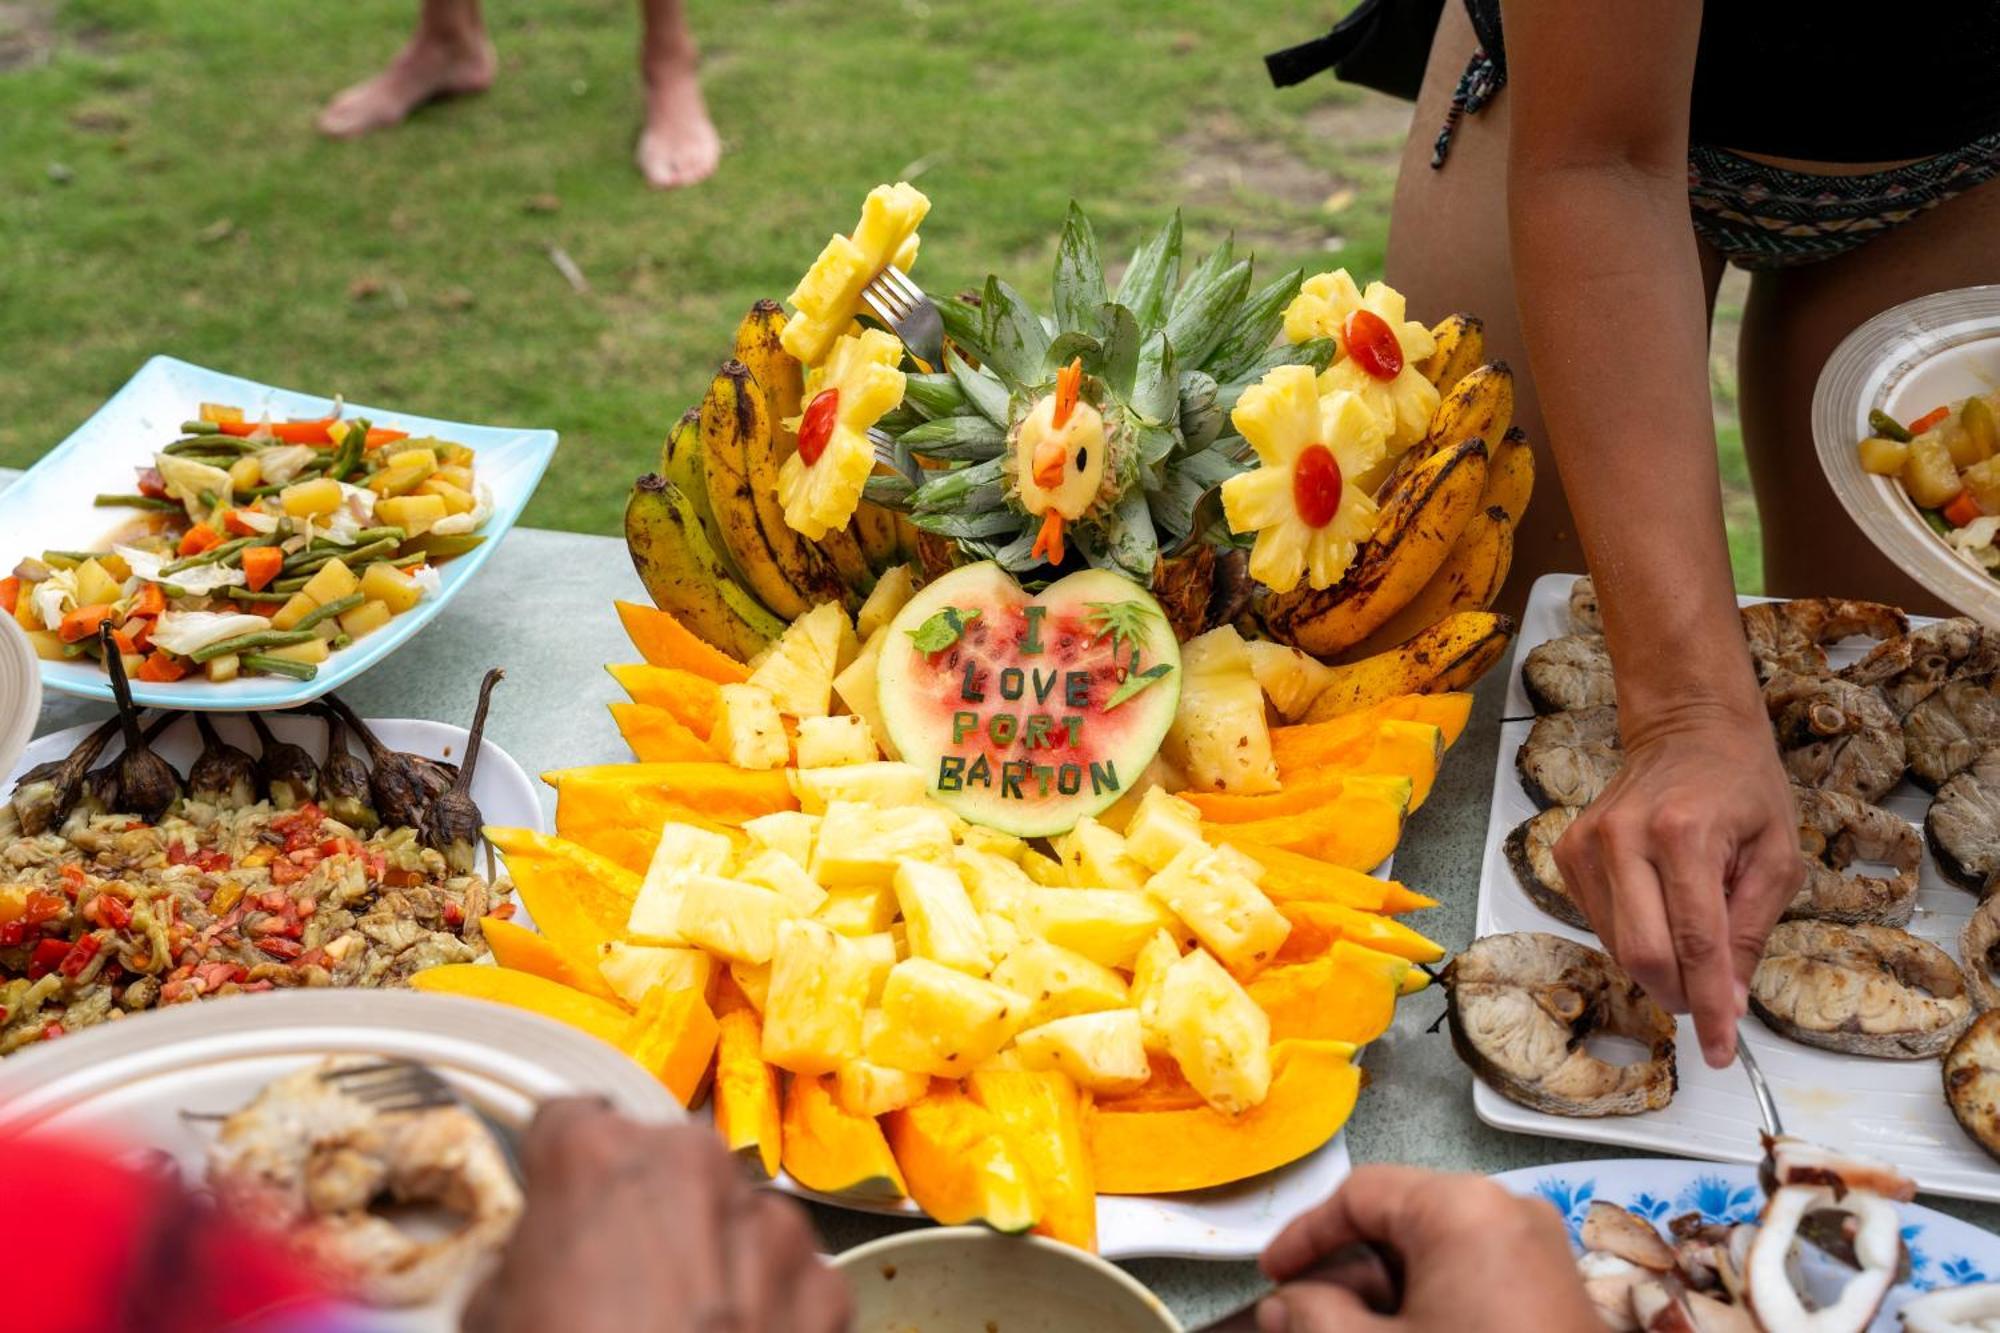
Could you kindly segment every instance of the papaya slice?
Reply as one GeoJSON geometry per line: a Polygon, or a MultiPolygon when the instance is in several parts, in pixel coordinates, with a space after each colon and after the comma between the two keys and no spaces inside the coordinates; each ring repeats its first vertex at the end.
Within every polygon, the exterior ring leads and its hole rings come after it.
{"type": "Polygon", "coordinates": [[[711,679],[680,668],[638,664],[607,664],[606,669],[636,704],[662,708],[697,736],[707,737],[713,729],[719,706],[719,685],[711,679]]]}
{"type": "Polygon", "coordinates": [[[543,778],[557,788],[556,826],[559,834],[643,875],[657,846],[659,829],[668,822],[686,823],[741,840],[733,827],[760,815],[798,808],[782,772],[750,772],[713,761],[581,767],[544,773],[543,778]]]}
{"type": "Polygon", "coordinates": [[[748,679],[749,671],[745,665],[710,645],[685,627],[669,613],[636,603],[617,601],[615,605],[626,632],[647,663],[655,666],[684,669],[718,683],[740,683],[748,679]]]}
{"type": "Polygon", "coordinates": [[[592,956],[575,957],[558,946],[550,937],[501,918],[488,917],[481,920],[482,934],[499,966],[532,974],[617,1004],[618,998],[601,975],[592,956]]]}
{"type": "Polygon", "coordinates": [[[642,877],[622,865],[576,843],[521,828],[486,827],[485,834],[502,853],[515,888],[539,929],[564,955],[577,960],[598,958],[604,945],[623,937],[642,877]]]}
{"type": "Polygon", "coordinates": [[[712,761],[720,756],[704,737],[691,730],[666,709],[649,705],[627,702],[619,702],[608,705],[619,731],[640,762],[712,761]]]}
{"type": "Polygon", "coordinates": [[[1390,1027],[1404,975],[1415,969],[1408,960],[1339,939],[1319,958],[1267,968],[1248,984],[1248,992],[1270,1019],[1271,1040],[1301,1039],[1343,1041],[1361,1045],[1374,1040],[1390,1027]]]}
{"type": "Polygon", "coordinates": [[[1382,722],[1375,731],[1356,744],[1351,753],[1329,758],[1320,767],[1281,775],[1284,783],[1281,791],[1252,795],[1187,791],[1180,795],[1201,810],[1204,818],[1218,822],[1240,822],[1286,816],[1309,810],[1342,794],[1351,776],[1406,776],[1412,783],[1409,810],[1417,810],[1433,785],[1443,753],[1440,729],[1426,723],[1382,722]]]}
{"type": "Polygon", "coordinates": [[[534,1012],[574,1027],[624,1050],[630,1016],[617,1005],[531,973],[481,964],[448,964],[421,970],[410,977],[411,988],[422,992],[457,995],[499,1003],[534,1012]]]}
{"type": "Polygon", "coordinates": [[[997,1118],[1025,1168],[1042,1204],[1042,1214],[1033,1231],[1092,1252],[1096,1249],[1096,1199],[1090,1160],[1083,1138],[1081,1101],[1075,1082],[1059,1072],[987,1068],[975,1070],[967,1084],[973,1099],[997,1118]]]}
{"type": "Polygon", "coordinates": [[[782,1112],[782,1166],[803,1187],[827,1194],[877,1199],[898,1199],[910,1193],[900,1164],[876,1119],[847,1113],[836,1100],[832,1075],[792,1077],[782,1112]]]}
{"type": "Polygon", "coordinates": [[[1232,847],[1256,860],[1264,870],[1259,887],[1275,902],[1300,901],[1330,901],[1362,911],[1396,914],[1436,906],[1437,901],[1391,880],[1385,880],[1303,854],[1259,843],[1240,836],[1233,825],[1208,825],[1204,832],[1212,839],[1232,847]]]}
{"type": "Polygon", "coordinates": [[[1279,905],[1279,909],[1293,927],[1273,961],[1280,965],[1308,960],[1329,952],[1337,940],[1344,940],[1416,963],[1434,962],[1444,957],[1445,950],[1435,942],[1387,916],[1359,911],[1332,903],[1294,902],[1279,905]]]}
{"type": "Polygon", "coordinates": [[[629,1022],[622,1045],[629,1055],[661,1081],[685,1108],[695,1105],[705,1087],[719,1039],[719,1024],[700,990],[659,987],[649,992],[629,1022]]]}
{"type": "Polygon", "coordinates": [[[766,1178],[776,1177],[781,1165],[783,1136],[779,1072],[761,1058],[762,1031],[760,1015],[726,973],[719,984],[715,1011],[719,1028],[713,1094],[713,1110],[716,1127],[731,1152],[755,1164],[766,1178]]]}
{"type": "Polygon", "coordinates": [[[1270,732],[1273,756],[1280,769],[1311,770],[1324,755],[1350,745],[1386,721],[1417,722],[1438,726],[1448,750],[1462,733],[1469,720],[1473,697],[1470,693],[1406,694],[1323,722],[1275,727],[1270,732]]]}
{"type": "Polygon", "coordinates": [[[1360,1071],[1351,1064],[1352,1046],[1344,1042],[1290,1040],[1273,1045],[1273,1078],[1265,1102],[1238,1116],[1231,1117],[1206,1106],[1171,1110],[1131,1110],[1111,1102],[1091,1107],[1084,1116],[1098,1190],[1105,1194],[1150,1195],[1209,1188],[1261,1174],[1308,1155],[1335,1137],[1351,1114],[1360,1086],[1360,1071]]]}
{"type": "Polygon", "coordinates": [[[1012,1145],[999,1119],[967,1095],[955,1081],[936,1079],[928,1096],[883,1118],[888,1138],[909,1187],[910,1196],[930,1217],[944,1225],[982,1224],[1009,1235],[1027,1231],[1040,1222],[1042,1207],[1028,1169],[1012,1145]]]}
{"type": "Polygon", "coordinates": [[[1132,1092],[1096,1099],[1096,1105],[1105,1108],[1131,1112],[1181,1110],[1205,1106],[1206,1101],[1187,1079],[1179,1064],[1170,1056],[1159,1052],[1147,1052],[1152,1074],[1148,1082],[1132,1092]]]}
{"type": "Polygon", "coordinates": [[[1360,871],[1372,870],[1392,854],[1399,840],[1412,783],[1408,778],[1371,776],[1344,778],[1340,792],[1299,813],[1220,825],[1205,820],[1204,831],[1217,838],[1232,832],[1252,841],[1297,852],[1360,871]]]}

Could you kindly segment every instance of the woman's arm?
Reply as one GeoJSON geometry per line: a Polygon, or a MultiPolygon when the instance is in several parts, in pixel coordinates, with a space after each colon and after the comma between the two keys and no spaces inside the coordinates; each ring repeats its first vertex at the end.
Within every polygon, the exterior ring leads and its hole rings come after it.
{"type": "Polygon", "coordinates": [[[1537,389],[1599,597],[1617,676],[1626,769],[1558,847],[1559,860],[1603,938],[1637,979],[1670,1008],[1693,1009],[1709,1062],[1726,1064],[1762,941],[1800,881],[1795,815],[1737,618],[1722,515],[1708,374],[1708,309],[1687,195],[1687,111],[1702,6],[1682,0],[1508,0],[1504,7],[1511,120],[1508,205],[1517,296],[1537,389]]]}

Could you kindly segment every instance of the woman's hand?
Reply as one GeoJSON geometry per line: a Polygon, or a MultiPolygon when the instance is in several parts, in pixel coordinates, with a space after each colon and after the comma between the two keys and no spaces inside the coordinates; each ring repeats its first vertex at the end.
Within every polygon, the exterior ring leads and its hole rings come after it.
{"type": "Polygon", "coordinates": [[[749,1188],[715,1135],[705,1127],[644,1127],[588,1100],[565,1100],[544,1105],[522,1143],[528,1204],[496,1271],[474,1295],[461,1326],[470,1333],[563,1329],[578,1333],[677,1333],[726,1328],[741,1333],[833,1333],[846,1328],[850,1297],[842,1279],[818,1261],[813,1231],[796,1204],[749,1188]]]}
{"type": "Polygon", "coordinates": [[[1769,932],[1801,884],[1796,810],[1763,712],[1701,703],[1651,718],[1624,717],[1625,766],[1598,799],[1580,815],[1554,851],[1564,879],[1607,947],[1656,1001],[1672,1012],[1693,1012],[1705,1058],[1712,1067],[1726,1066],[1734,1056],[1736,1023],[1747,1010],[1748,987],[1769,932]]]}
{"type": "Polygon", "coordinates": [[[1516,1196],[1481,1176],[1443,1175],[1408,1167],[1366,1166],[1355,1169],[1330,1200],[1291,1222],[1266,1250],[1260,1263],[1265,1274],[1283,1285],[1256,1312],[1259,1333],[1393,1333],[1602,1333],[1603,1326],[1584,1293],[1563,1223],[1548,1203],[1516,1196]]]}

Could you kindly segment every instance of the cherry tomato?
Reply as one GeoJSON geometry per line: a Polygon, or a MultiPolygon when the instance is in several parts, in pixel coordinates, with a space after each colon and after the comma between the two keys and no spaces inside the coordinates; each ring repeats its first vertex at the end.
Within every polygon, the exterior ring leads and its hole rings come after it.
{"type": "Polygon", "coordinates": [[[1394,330],[1379,316],[1365,309],[1357,309],[1347,317],[1343,327],[1343,336],[1347,354],[1370,376],[1383,381],[1395,379],[1404,365],[1403,352],[1394,330]]]}
{"type": "Polygon", "coordinates": [[[1293,488],[1295,504],[1301,518],[1313,528],[1325,527],[1337,515],[1345,485],[1338,464],[1330,450],[1316,443],[1302,451],[1294,466],[1293,488]]]}
{"type": "Polygon", "coordinates": [[[808,467],[818,461],[831,437],[836,421],[839,403],[839,390],[827,389],[817,394],[802,415],[799,431],[798,455],[808,467]]]}

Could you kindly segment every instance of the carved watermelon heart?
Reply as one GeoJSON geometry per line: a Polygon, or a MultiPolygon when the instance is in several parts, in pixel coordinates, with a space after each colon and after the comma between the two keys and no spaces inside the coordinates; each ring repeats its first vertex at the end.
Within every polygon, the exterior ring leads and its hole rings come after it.
{"type": "Polygon", "coordinates": [[[1147,592],[1123,577],[1099,569],[1076,572],[1032,597],[992,561],[959,568],[923,588],[888,626],[878,674],[879,699],[888,732],[904,759],[927,772],[935,798],[968,820],[1023,837],[1056,834],[1113,804],[1153,759],[1176,713],[1181,677],[1178,645],[1160,606],[1147,592]]]}

